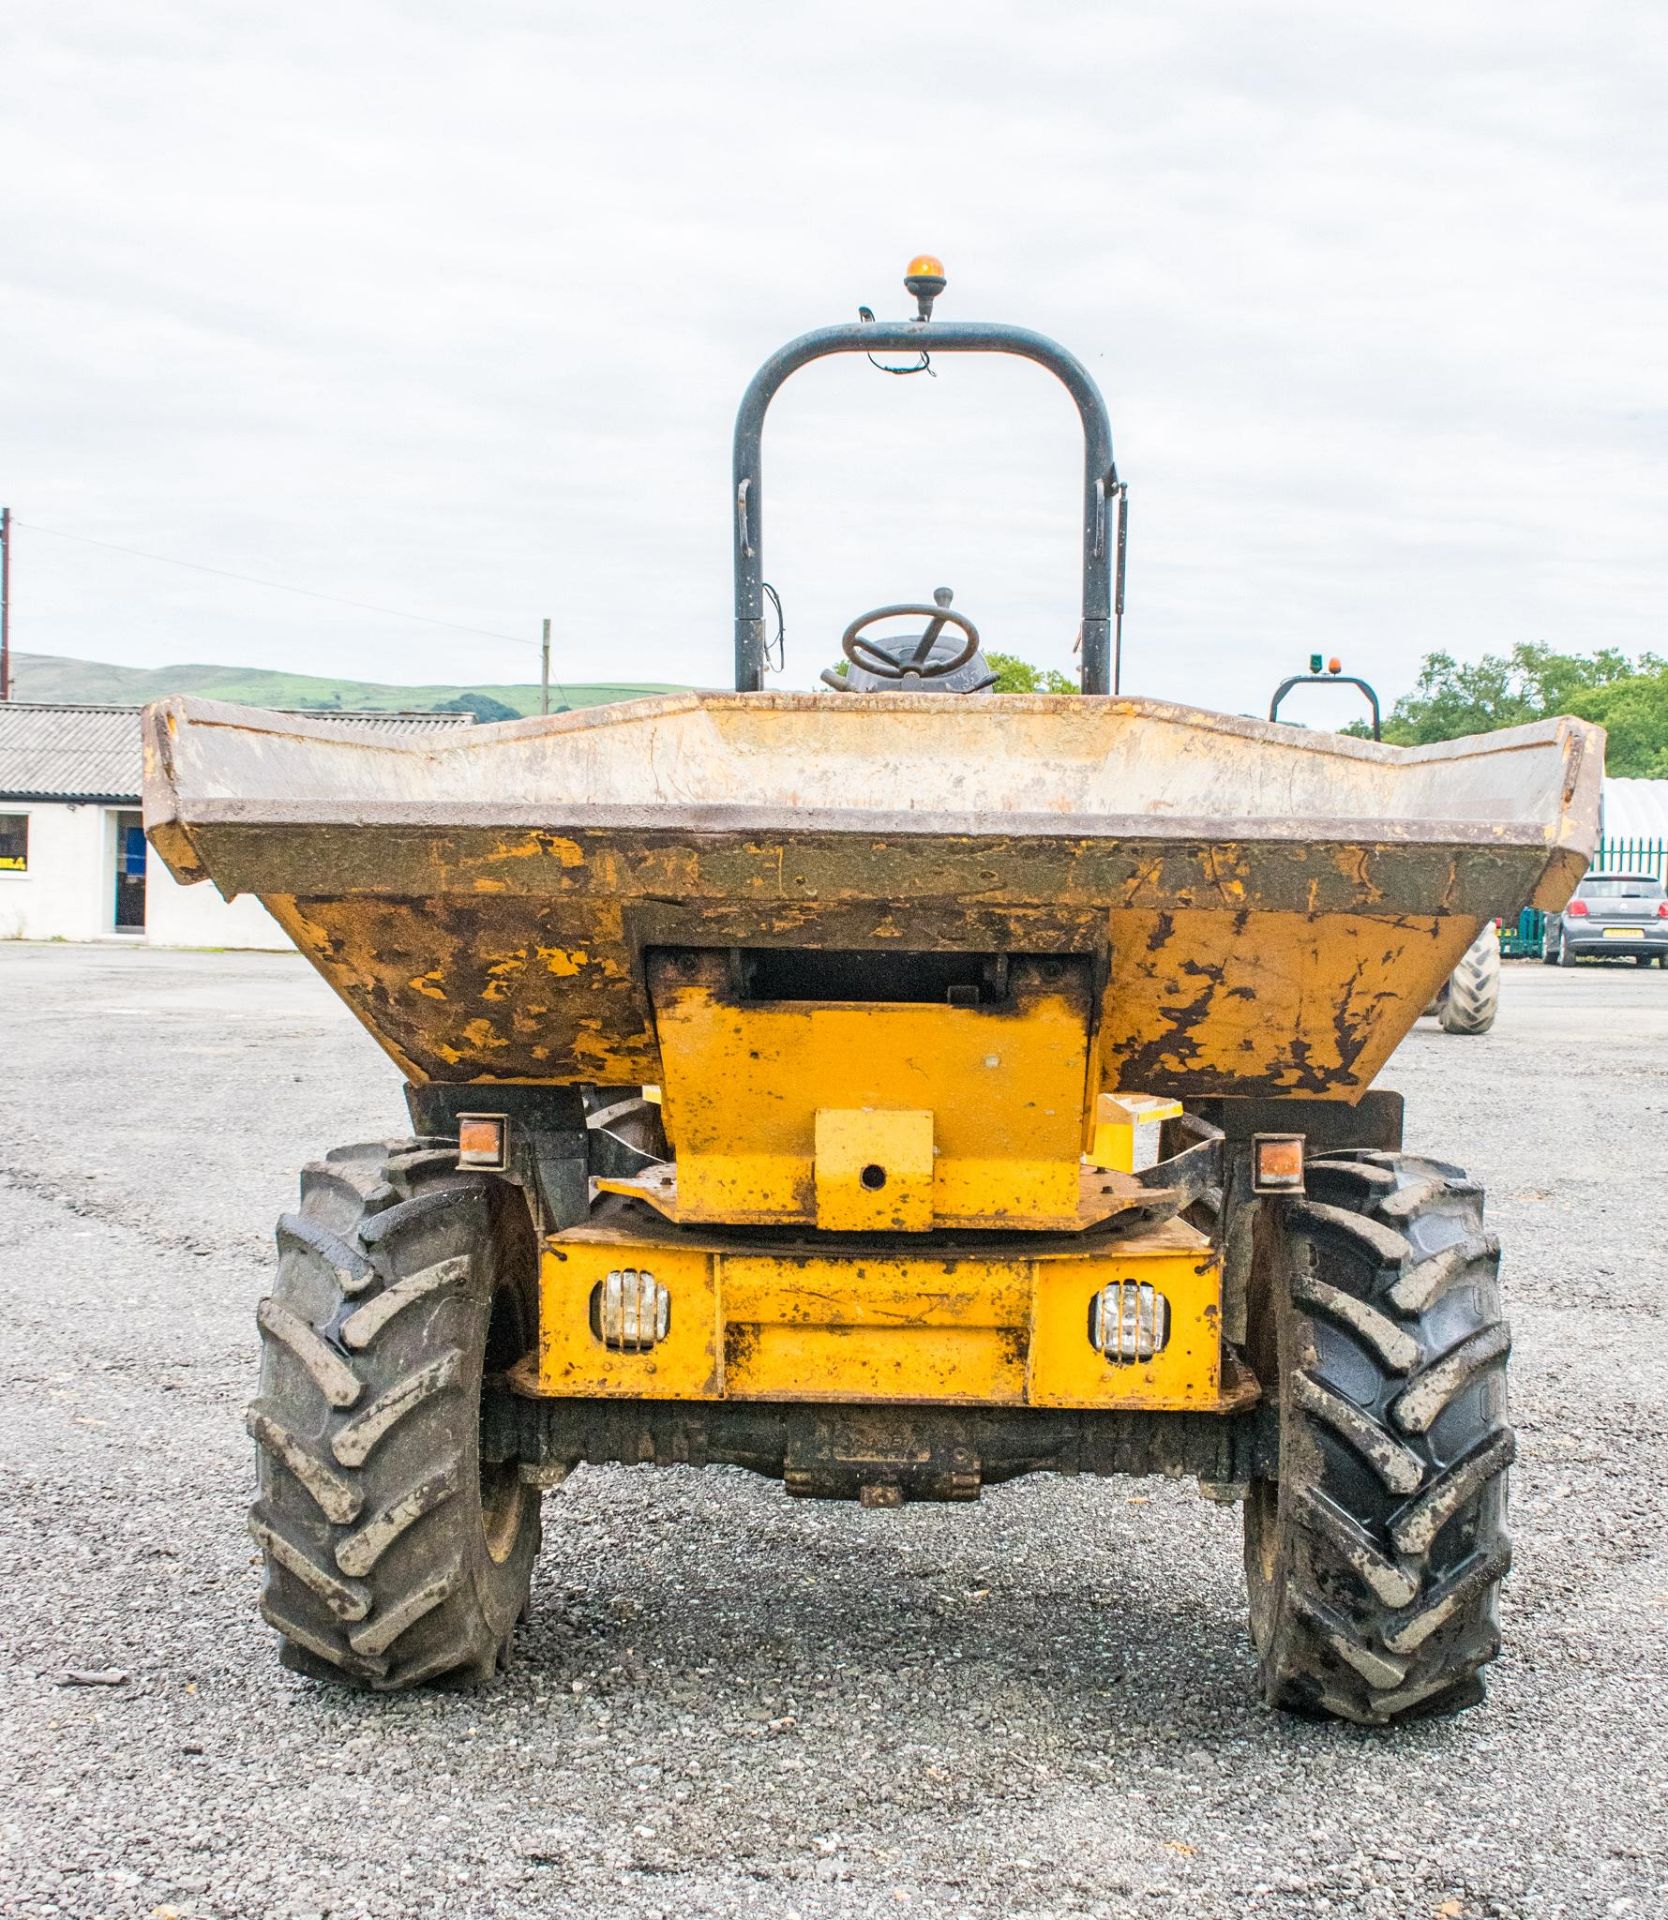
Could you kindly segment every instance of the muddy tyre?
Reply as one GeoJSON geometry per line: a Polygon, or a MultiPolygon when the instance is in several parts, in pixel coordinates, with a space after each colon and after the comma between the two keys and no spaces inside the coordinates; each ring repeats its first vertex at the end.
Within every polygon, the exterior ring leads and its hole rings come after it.
{"type": "Polygon", "coordinates": [[[1434,1010],[1444,1031],[1455,1034],[1483,1034],[1493,1026],[1498,1008],[1501,979],[1501,955],[1497,928],[1490,922],[1468,950],[1438,994],[1434,1010]]]}
{"type": "Polygon", "coordinates": [[[257,1447],[259,1492],[248,1523],[266,1563],[260,1611],[280,1635],[285,1666],[355,1687],[394,1692],[426,1681],[487,1679],[508,1660],[512,1630],[526,1602],[539,1536],[538,1494],[521,1483],[516,1465],[483,1465],[480,1446],[482,1383],[525,1353],[534,1328],[535,1238],[526,1206],[516,1189],[489,1176],[458,1172],[455,1149],[409,1142],[341,1148],[303,1171],[300,1209],[279,1219],[277,1284],[257,1313],[263,1344],[260,1391],[247,1416],[257,1447]]]}
{"type": "Polygon", "coordinates": [[[1292,1203],[1259,1264],[1252,1351],[1261,1378],[1278,1381],[1281,1422],[1278,1480],[1252,1482],[1245,1523],[1251,1623],[1264,1697],[1272,1706],[1369,1725],[1463,1709],[1483,1699],[1482,1669],[1499,1653],[1498,1586],[1510,1563],[1505,1479],[1515,1443],[1506,1419],[1505,1368],[1510,1336],[1500,1310],[1497,1242],[1483,1230],[1481,1192],[1455,1168],[1402,1153],[1362,1152],[1328,1156],[1309,1165],[1307,1199],[1292,1203]]]}

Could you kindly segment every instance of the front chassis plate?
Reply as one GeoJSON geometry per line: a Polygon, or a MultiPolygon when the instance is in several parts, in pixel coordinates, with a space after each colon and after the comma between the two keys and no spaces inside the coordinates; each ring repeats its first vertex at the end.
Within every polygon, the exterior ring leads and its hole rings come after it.
{"type": "Polygon", "coordinates": [[[1208,1239],[1177,1219],[1122,1236],[946,1235],[909,1249],[850,1236],[737,1235],[679,1230],[617,1200],[584,1225],[547,1237],[541,1262],[540,1346],[512,1376],[516,1392],[535,1396],[1017,1406],[1224,1412],[1255,1398],[1255,1384],[1230,1361],[1224,1377],[1219,1259],[1208,1239]],[[1089,1342],[1090,1305],[1100,1288],[1117,1281],[1147,1282],[1169,1303],[1169,1336],[1161,1351],[1141,1362],[1110,1362],[1089,1342]],[[650,1273],[671,1294],[668,1334],[647,1351],[614,1351],[596,1331],[592,1296],[611,1271],[650,1273]]]}

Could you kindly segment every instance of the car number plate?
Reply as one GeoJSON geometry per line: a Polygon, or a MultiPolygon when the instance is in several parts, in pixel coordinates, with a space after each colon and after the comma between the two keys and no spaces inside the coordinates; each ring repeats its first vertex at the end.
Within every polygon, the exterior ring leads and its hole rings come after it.
{"type": "Polygon", "coordinates": [[[1639,939],[1643,937],[1643,929],[1631,928],[1612,927],[1604,929],[1604,937],[1608,939],[1639,939]]]}

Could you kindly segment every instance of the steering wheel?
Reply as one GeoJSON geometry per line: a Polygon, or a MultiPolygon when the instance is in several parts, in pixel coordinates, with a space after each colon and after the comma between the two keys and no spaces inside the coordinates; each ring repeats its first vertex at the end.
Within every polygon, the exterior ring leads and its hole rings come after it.
{"type": "Polygon", "coordinates": [[[972,621],[942,604],[903,603],[876,608],[853,621],[844,632],[841,643],[844,656],[852,664],[884,680],[901,681],[907,678],[934,679],[950,675],[968,663],[980,649],[980,637],[972,621]],[[906,637],[897,640],[892,651],[862,637],[863,629],[888,618],[911,616],[924,616],[929,623],[906,657],[905,650],[912,645],[906,637]],[[929,658],[946,622],[962,630],[963,644],[953,657],[937,660],[929,658]]]}

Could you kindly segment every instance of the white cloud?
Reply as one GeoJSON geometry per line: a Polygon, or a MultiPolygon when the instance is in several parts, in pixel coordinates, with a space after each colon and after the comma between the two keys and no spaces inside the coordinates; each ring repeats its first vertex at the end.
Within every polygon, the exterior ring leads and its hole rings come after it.
{"type": "MultiPolygon", "coordinates": [[[[19,532],[13,609],[17,645],[136,663],[212,658],[398,680],[531,678],[541,614],[557,617],[559,673],[725,681],[730,665],[728,466],[732,410],[755,363],[789,334],[873,307],[902,313],[901,263],[923,245],[947,258],[946,317],[1013,319],[1058,335],[1105,388],[1133,504],[1126,686],[1246,711],[1317,648],[1397,690],[1432,646],[1467,655],[1534,637],[1572,646],[1661,646],[1668,453],[1665,34],[1656,8],[1411,4],[1398,9],[923,5],[896,19],[789,5],[226,7],[36,0],[7,10],[0,67],[0,493],[24,520],[526,637],[525,646],[449,636],[19,532]]],[[[809,684],[853,612],[950,582],[993,644],[1065,666],[1076,619],[1077,422],[1068,401],[1034,368],[941,360],[939,380],[886,380],[858,362],[813,368],[785,389],[767,432],[768,568],[788,603],[791,684],[809,684]]]]}

